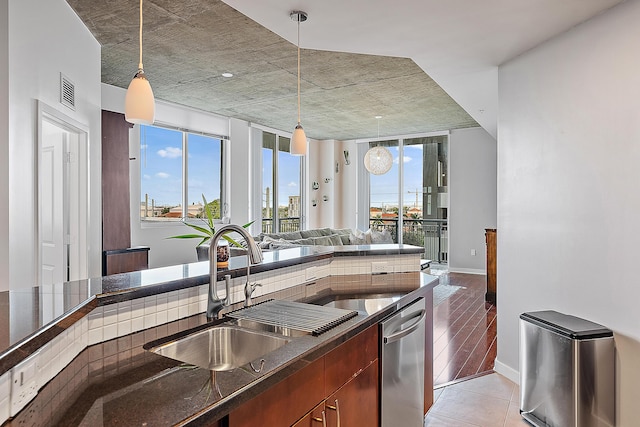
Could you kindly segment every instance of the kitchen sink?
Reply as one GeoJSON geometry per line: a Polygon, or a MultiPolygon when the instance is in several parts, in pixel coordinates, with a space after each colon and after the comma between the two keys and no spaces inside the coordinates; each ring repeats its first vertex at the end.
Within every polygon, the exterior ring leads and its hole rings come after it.
{"type": "Polygon", "coordinates": [[[230,325],[222,325],[202,330],[178,339],[152,346],[146,349],[160,355],[203,368],[215,371],[229,371],[255,361],[285,345],[291,340],[287,337],[274,335],[230,325]]]}

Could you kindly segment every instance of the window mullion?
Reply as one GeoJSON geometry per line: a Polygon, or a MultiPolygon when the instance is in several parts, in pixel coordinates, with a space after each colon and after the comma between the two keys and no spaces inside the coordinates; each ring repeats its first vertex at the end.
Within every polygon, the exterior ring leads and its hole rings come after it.
{"type": "Polygon", "coordinates": [[[188,218],[188,135],[186,132],[182,132],[182,182],[183,186],[182,191],[182,207],[183,205],[182,214],[182,218],[188,218]]]}

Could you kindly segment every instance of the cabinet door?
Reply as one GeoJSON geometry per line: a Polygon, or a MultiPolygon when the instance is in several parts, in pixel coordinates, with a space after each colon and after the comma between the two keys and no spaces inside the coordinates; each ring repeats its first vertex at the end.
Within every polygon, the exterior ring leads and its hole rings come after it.
{"type": "Polygon", "coordinates": [[[324,359],[320,358],[247,402],[229,414],[229,427],[245,426],[249,427],[262,426],[290,426],[317,405],[324,400],[324,359]]]}
{"type": "Polygon", "coordinates": [[[353,378],[337,391],[326,399],[325,403],[327,422],[327,427],[349,427],[358,426],[377,427],[379,423],[378,371],[378,364],[376,360],[359,374],[353,378]]]}
{"type": "Polygon", "coordinates": [[[378,325],[373,325],[328,353],[325,357],[325,397],[334,392],[359,372],[370,364],[374,360],[378,358],[378,325]]]}
{"type": "Polygon", "coordinates": [[[325,405],[324,401],[317,406],[311,411],[308,413],[301,419],[292,426],[294,427],[326,427],[326,414],[325,405]]]}

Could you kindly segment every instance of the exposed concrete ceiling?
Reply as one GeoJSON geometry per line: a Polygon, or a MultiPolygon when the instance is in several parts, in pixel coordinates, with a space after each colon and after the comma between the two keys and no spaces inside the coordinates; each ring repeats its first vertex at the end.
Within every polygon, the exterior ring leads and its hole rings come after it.
{"type": "MultiPolygon", "coordinates": [[[[375,1],[367,0],[262,0],[258,1],[238,0],[145,0],[144,5],[144,67],[158,98],[287,131],[292,131],[296,120],[296,23],[288,18],[291,10],[306,10],[310,19],[301,25],[302,122],[308,136],[317,139],[350,139],[376,136],[376,115],[382,115],[380,135],[397,135],[476,126],[476,121],[495,136],[497,112],[497,65],[621,2],[617,0],[486,0],[482,2],[422,0],[375,1]],[[234,78],[222,78],[222,72],[233,72],[234,78]]],[[[138,0],[111,0],[105,3],[86,0],[67,0],[102,45],[102,81],[116,86],[127,87],[138,63],[138,0]]]]}

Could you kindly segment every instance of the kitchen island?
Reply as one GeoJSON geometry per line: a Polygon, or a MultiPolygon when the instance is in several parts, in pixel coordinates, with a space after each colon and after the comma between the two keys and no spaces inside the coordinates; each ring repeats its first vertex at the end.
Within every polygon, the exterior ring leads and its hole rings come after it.
{"type": "MultiPolygon", "coordinates": [[[[265,367],[259,374],[246,369],[215,373],[204,369],[180,366],[179,362],[142,350],[142,344],[204,325],[202,297],[208,281],[206,262],[101,278],[102,293],[87,299],[2,353],[4,366],[26,354],[21,361],[4,372],[3,378],[24,371],[31,358],[40,359],[36,370],[44,379],[58,368],[64,368],[46,381],[36,377],[34,387],[38,395],[7,425],[42,418],[33,425],[50,425],[54,420],[65,425],[142,425],[207,425],[225,417],[245,404],[323,357],[420,295],[429,298],[438,278],[419,273],[419,248],[394,245],[374,247],[353,247],[350,253],[345,247],[338,252],[322,247],[288,249],[265,254],[265,262],[251,268],[252,277],[264,284],[255,302],[270,298],[311,302],[336,296],[384,293],[393,295],[388,305],[373,313],[359,312],[356,317],[317,337],[307,336],[299,337],[265,357],[265,367]],[[393,260],[393,274],[371,275],[371,264],[393,260]],[[57,350],[62,352],[57,359],[45,364],[57,350]]],[[[235,309],[242,299],[242,271],[246,271],[244,258],[234,259],[227,273],[235,276],[230,310],[235,309]]],[[[85,286],[65,285],[72,296],[85,286]]],[[[84,283],[90,290],[91,280],[84,283]]]]}

